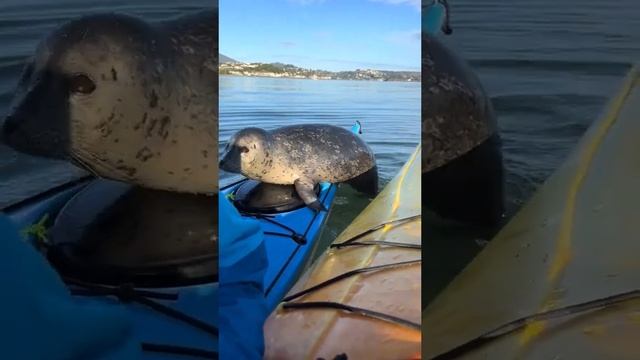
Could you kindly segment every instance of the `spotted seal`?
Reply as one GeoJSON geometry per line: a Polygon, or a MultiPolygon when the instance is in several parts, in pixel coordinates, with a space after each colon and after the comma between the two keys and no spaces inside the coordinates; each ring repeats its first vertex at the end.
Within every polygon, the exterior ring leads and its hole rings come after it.
{"type": "Polygon", "coordinates": [[[99,14],[82,17],[63,24],[44,39],[37,47],[35,54],[28,62],[20,79],[10,114],[6,117],[2,127],[3,142],[16,150],[33,155],[69,160],[98,176],[155,189],[202,194],[216,193],[218,186],[217,154],[218,52],[217,8],[183,16],[174,20],[151,24],[135,17],[117,14],[99,14]]]}
{"type": "Polygon", "coordinates": [[[249,178],[273,184],[294,184],[297,193],[307,206],[315,210],[326,210],[313,191],[315,185],[320,182],[329,182],[333,183],[348,182],[361,191],[372,193],[377,192],[378,181],[377,168],[373,152],[359,136],[341,127],[322,124],[305,124],[281,127],[270,131],[253,127],[243,129],[234,134],[227,143],[219,165],[222,170],[243,174],[249,178]]]}
{"type": "Polygon", "coordinates": [[[497,122],[491,102],[478,78],[466,62],[440,42],[436,37],[422,33],[422,139],[423,145],[422,168],[422,192],[424,205],[443,217],[464,222],[481,223],[494,223],[500,219],[504,209],[503,171],[501,143],[497,127],[497,122]]]}

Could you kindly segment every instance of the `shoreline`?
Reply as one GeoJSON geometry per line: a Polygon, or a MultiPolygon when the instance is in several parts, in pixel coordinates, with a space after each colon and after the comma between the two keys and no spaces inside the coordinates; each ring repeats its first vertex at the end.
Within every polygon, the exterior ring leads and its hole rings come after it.
{"type": "Polygon", "coordinates": [[[382,82],[391,82],[414,83],[421,83],[421,80],[401,80],[367,79],[346,79],[324,78],[301,77],[293,76],[275,76],[264,74],[253,74],[249,75],[233,74],[219,74],[219,76],[236,77],[259,78],[289,79],[302,80],[327,81],[359,81],[382,82]]]}

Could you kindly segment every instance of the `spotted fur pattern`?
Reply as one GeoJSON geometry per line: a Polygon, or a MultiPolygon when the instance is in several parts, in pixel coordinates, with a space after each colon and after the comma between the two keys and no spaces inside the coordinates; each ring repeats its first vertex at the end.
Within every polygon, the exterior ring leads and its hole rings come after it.
{"type": "Polygon", "coordinates": [[[486,95],[478,79],[465,62],[464,62],[436,39],[423,33],[422,38],[422,138],[423,144],[422,171],[427,172],[441,166],[473,149],[484,141],[496,131],[496,121],[490,101],[486,95]]]}

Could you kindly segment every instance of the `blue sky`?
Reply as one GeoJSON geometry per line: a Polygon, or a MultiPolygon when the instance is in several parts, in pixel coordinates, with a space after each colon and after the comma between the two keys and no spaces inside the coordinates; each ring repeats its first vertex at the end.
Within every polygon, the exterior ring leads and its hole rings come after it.
{"type": "Polygon", "coordinates": [[[420,0],[219,0],[219,44],[221,53],[243,62],[284,62],[307,68],[330,70],[354,70],[358,68],[368,68],[390,70],[420,70],[420,0]]]}

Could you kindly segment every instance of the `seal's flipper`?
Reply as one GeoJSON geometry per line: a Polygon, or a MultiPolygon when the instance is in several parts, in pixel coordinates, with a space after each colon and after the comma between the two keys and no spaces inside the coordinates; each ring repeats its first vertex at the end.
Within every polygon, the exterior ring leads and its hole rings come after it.
{"type": "Polygon", "coordinates": [[[315,182],[310,179],[306,178],[299,178],[294,181],[294,185],[297,193],[307,206],[315,210],[326,210],[318,200],[316,195],[314,191],[315,182]]]}
{"type": "Polygon", "coordinates": [[[377,195],[378,191],[378,170],[376,165],[364,173],[357,176],[345,182],[350,185],[356,190],[365,194],[369,196],[373,196],[377,195]]]}
{"type": "Polygon", "coordinates": [[[317,212],[325,211],[325,212],[329,210],[318,200],[317,200],[312,203],[307,205],[308,207],[317,212]]]}

